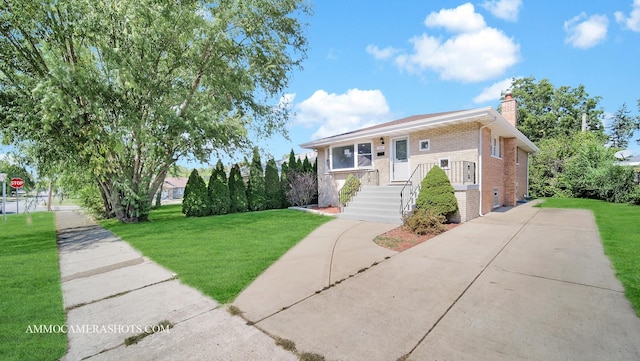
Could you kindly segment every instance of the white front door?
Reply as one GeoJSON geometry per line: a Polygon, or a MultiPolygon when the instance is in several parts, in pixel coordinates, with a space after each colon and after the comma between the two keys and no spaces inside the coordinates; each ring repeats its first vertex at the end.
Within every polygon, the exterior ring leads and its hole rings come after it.
{"type": "Polygon", "coordinates": [[[398,138],[392,140],[392,152],[391,177],[392,181],[407,181],[410,175],[409,160],[409,137],[404,138],[398,138]]]}

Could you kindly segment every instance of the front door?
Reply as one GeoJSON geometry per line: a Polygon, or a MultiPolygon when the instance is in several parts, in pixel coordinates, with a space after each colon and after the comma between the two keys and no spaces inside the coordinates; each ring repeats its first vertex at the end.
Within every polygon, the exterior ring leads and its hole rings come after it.
{"type": "Polygon", "coordinates": [[[392,181],[407,181],[410,175],[409,172],[409,138],[398,138],[392,140],[392,152],[391,177],[392,181]]]}

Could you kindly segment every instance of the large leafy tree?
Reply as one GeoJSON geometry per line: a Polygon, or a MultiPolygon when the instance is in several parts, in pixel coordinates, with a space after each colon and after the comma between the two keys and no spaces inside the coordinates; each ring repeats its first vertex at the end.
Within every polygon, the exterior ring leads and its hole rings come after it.
{"type": "Polygon", "coordinates": [[[602,120],[605,111],[599,106],[600,96],[590,97],[582,84],[575,88],[565,86],[555,87],[549,80],[545,79],[538,81],[533,77],[513,79],[511,93],[518,102],[517,114],[518,122],[518,129],[532,141],[537,142],[543,139],[571,135],[581,131],[583,113],[587,118],[587,125],[590,131],[603,136],[604,128],[602,120]]]}
{"type": "Polygon", "coordinates": [[[299,66],[306,54],[306,41],[298,17],[310,11],[302,0],[181,0],[170,2],[147,0],[45,0],[37,2],[18,0],[4,0],[0,5],[0,123],[4,142],[28,145],[35,156],[34,162],[41,173],[60,167],[90,174],[101,195],[106,215],[129,223],[146,219],[153,197],[171,166],[182,156],[191,155],[205,162],[213,151],[230,151],[249,146],[247,136],[249,130],[264,137],[283,130],[288,109],[274,106],[286,87],[290,72],[299,66]]]}

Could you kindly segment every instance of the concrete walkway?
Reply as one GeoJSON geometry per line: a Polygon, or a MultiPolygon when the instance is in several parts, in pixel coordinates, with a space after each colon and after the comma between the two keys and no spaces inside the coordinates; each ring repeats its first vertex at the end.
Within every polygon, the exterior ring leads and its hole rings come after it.
{"type": "Polygon", "coordinates": [[[259,321],[314,295],[318,292],[346,279],[398,253],[378,246],[371,241],[378,235],[398,227],[396,225],[341,219],[335,219],[319,227],[272,265],[235,299],[233,304],[244,312],[244,317],[254,322],[259,321]]]}
{"type": "Polygon", "coordinates": [[[181,283],[172,272],[145,258],[127,243],[89,221],[83,214],[75,212],[57,212],[57,222],[63,295],[67,318],[68,353],[63,360],[249,360],[297,360],[296,356],[276,345],[273,339],[254,327],[248,326],[242,318],[231,315],[214,300],[181,283]],[[133,345],[125,346],[124,342],[126,338],[140,334],[148,330],[159,331],[133,345]],[[161,321],[169,321],[174,327],[169,329],[157,326],[161,321]]]}
{"type": "MultiPolygon", "coordinates": [[[[298,349],[323,355],[329,360],[396,360],[402,357],[413,360],[640,360],[640,320],[635,314],[603,251],[593,216],[589,211],[534,208],[528,204],[503,212],[494,212],[465,224],[404,252],[388,257],[381,253],[372,258],[384,257],[377,265],[335,284],[338,279],[353,272],[345,270],[335,277],[327,276],[327,261],[317,259],[314,255],[330,254],[330,246],[316,237],[338,225],[333,220],[286,255],[238,297],[234,303],[244,312],[244,316],[271,334],[294,341],[298,349]]],[[[364,223],[341,235],[335,247],[355,247],[371,237],[368,224],[364,223]]],[[[349,258],[345,255],[344,265],[349,265],[349,258]]]]}

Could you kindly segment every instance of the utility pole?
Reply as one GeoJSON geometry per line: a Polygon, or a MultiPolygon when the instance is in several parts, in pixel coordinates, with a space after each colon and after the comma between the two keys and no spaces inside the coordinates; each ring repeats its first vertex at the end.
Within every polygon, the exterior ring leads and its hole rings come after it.
{"type": "Polygon", "coordinates": [[[7,174],[5,173],[0,173],[0,180],[2,183],[2,207],[3,221],[6,221],[6,180],[7,174]]]}

